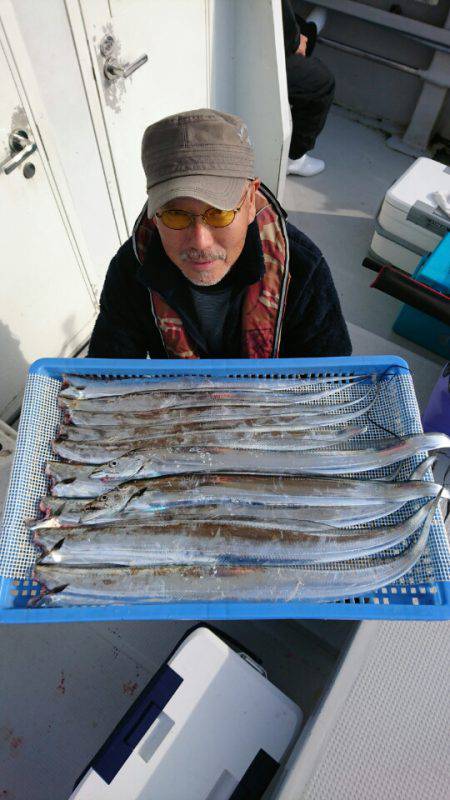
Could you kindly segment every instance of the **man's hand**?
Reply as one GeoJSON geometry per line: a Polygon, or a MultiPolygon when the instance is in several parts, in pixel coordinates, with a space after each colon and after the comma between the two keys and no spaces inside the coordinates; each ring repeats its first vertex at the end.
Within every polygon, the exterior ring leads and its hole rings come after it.
{"type": "Polygon", "coordinates": [[[300,55],[304,57],[306,56],[306,50],[308,41],[307,37],[301,34],[300,35],[300,42],[298,47],[296,51],[295,52],[296,55],[300,55]]]}

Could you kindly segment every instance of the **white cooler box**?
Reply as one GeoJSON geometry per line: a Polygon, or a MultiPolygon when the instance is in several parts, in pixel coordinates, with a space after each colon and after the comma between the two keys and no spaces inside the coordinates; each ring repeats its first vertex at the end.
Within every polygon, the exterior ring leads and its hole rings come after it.
{"type": "Polygon", "coordinates": [[[450,217],[439,208],[433,196],[435,191],[441,191],[446,195],[450,195],[450,167],[428,158],[418,158],[387,192],[378,215],[375,232],[372,239],[369,256],[383,263],[389,263],[412,274],[423,256],[435,249],[443,237],[450,229],[450,217]]]}
{"type": "Polygon", "coordinates": [[[201,800],[258,800],[263,794],[298,734],[302,719],[300,708],[268,681],[251,659],[236,652],[206,627],[198,627],[187,636],[146,687],[92,761],[71,796],[71,800],[201,800]]]}

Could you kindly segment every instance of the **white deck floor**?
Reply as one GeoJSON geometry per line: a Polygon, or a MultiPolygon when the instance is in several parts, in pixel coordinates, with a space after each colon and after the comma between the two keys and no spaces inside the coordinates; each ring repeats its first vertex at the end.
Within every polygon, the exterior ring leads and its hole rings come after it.
{"type": "MultiPolygon", "coordinates": [[[[0,725],[0,798],[7,800],[66,800],[75,779],[180,637],[194,623],[123,623],[117,624],[88,624],[5,626],[1,629],[0,668],[0,694],[2,698],[0,725]]],[[[391,333],[391,326],[401,304],[368,287],[374,275],[360,266],[371,239],[375,214],[387,188],[409,165],[410,159],[388,149],[382,134],[351,121],[334,111],[318,144],[317,155],[325,159],[328,169],[314,179],[287,178],[284,204],[292,222],[302,228],[322,249],[330,265],[350,329],[355,354],[399,354],[410,362],[420,403],[423,407],[441,369],[442,359],[391,333]]],[[[304,628],[292,622],[277,621],[269,623],[227,623],[226,630],[263,657],[272,680],[310,713],[333,669],[349,625],[337,623],[310,623],[304,628]]]]}

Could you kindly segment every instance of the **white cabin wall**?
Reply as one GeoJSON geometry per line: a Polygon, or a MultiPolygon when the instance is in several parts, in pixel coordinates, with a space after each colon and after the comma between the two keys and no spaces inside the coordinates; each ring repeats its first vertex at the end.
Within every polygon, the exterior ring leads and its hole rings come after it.
{"type": "Polygon", "coordinates": [[[237,111],[244,119],[248,117],[249,129],[256,151],[256,172],[277,196],[282,196],[285,181],[287,157],[291,133],[291,120],[287,92],[281,6],[278,0],[248,0],[237,4],[235,37],[237,54],[235,90],[237,111]]]}
{"type": "Polygon", "coordinates": [[[236,53],[234,32],[236,23],[236,0],[209,0],[208,6],[209,20],[209,46],[210,102],[210,108],[234,114],[235,105],[234,101],[235,85],[235,69],[236,53]]]}
{"type": "Polygon", "coordinates": [[[281,7],[277,0],[210,0],[210,54],[211,106],[241,116],[247,124],[256,155],[256,174],[279,197],[283,192],[287,154],[291,133],[291,119],[287,93],[281,7]]]}
{"type": "Polygon", "coordinates": [[[34,0],[14,0],[14,11],[30,59],[56,147],[59,161],[63,169],[80,227],[90,259],[90,264],[85,264],[95,290],[100,291],[109,261],[120,243],[98,149],[71,31],[65,7],[64,0],[40,0],[38,6],[34,0]]]}

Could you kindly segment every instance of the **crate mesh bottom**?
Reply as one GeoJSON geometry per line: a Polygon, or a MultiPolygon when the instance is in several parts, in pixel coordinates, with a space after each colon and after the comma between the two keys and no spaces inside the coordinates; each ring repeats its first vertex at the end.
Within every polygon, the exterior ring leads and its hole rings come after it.
{"type": "MultiPolygon", "coordinates": [[[[22,587],[24,577],[27,585],[33,585],[29,580],[38,552],[24,523],[24,519],[37,517],[40,498],[49,491],[44,470],[46,461],[55,457],[52,453],[50,443],[61,420],[61,416],[56,401],[61,382],[53,378],[30,374],[26,387],[15,455],[0,534],[0,576],[16,579],[15,584],[22,587]]],[[[377,385],[378,398],[368,415],[360,416],[355,422],[368,425],[367,432],[340,448],[347,449],[384,439],[389,435],[378,426],[400,436],[421,432],[420,417],[411,377],[407,374],[385,379],[377,385]]],[[[427,550],[414,569],[387,589],[379,591],[378,603],[402,602],[406,593],[411,604],[411,594],[418,593],[412,602],[419,602],[422,596],[436,593],[435,582],[450,579],[450,557],[449,546],[441,514],[437,512],[431,531],[427,550]]],[[[348,386],[339,396],[342,400],[356,399],[367,393],[368,385],[354,385],[348,382],[348,375],[342,375],[342,382],[348,386]]],[[[405,480],[424,457],[424,453],[405,461],[398,476],[400,480],[405,480]]],[[[392,524],[405,520],[417,506],[410,503],[388,518],[392,524]]],[[[245,377],[271,380],[275,378],[296,378],[300,376],[290,372],[265,375],[246,373],[245,377]]],[[[364,478],[374,478],[392,474],[397,464],[387,468],[364,473],[364,478]]],[[[328,375],[307,374],[300,377],[315,378],[324,383],[328,375]]],[[[357,560],[358,566],[370,565],[370,558],[357,560]]],[[[241,370],[239,374],[229,372],[228,377],[237,379],[244,377],[241,370]]],[[[150,377],[170,377],[170,372],[162,373],[150,377]]],[[[397,553],[403,548],[397,548],[385,553],[397,553]]],[[[336,569],[345,569],[345,565],[337,563],[336,569]]],[[[199,369],[198,374],[205,377],[205,372],[199,369]]],[[[221,370],[220,380],[225,377],[221,370]]]]}

